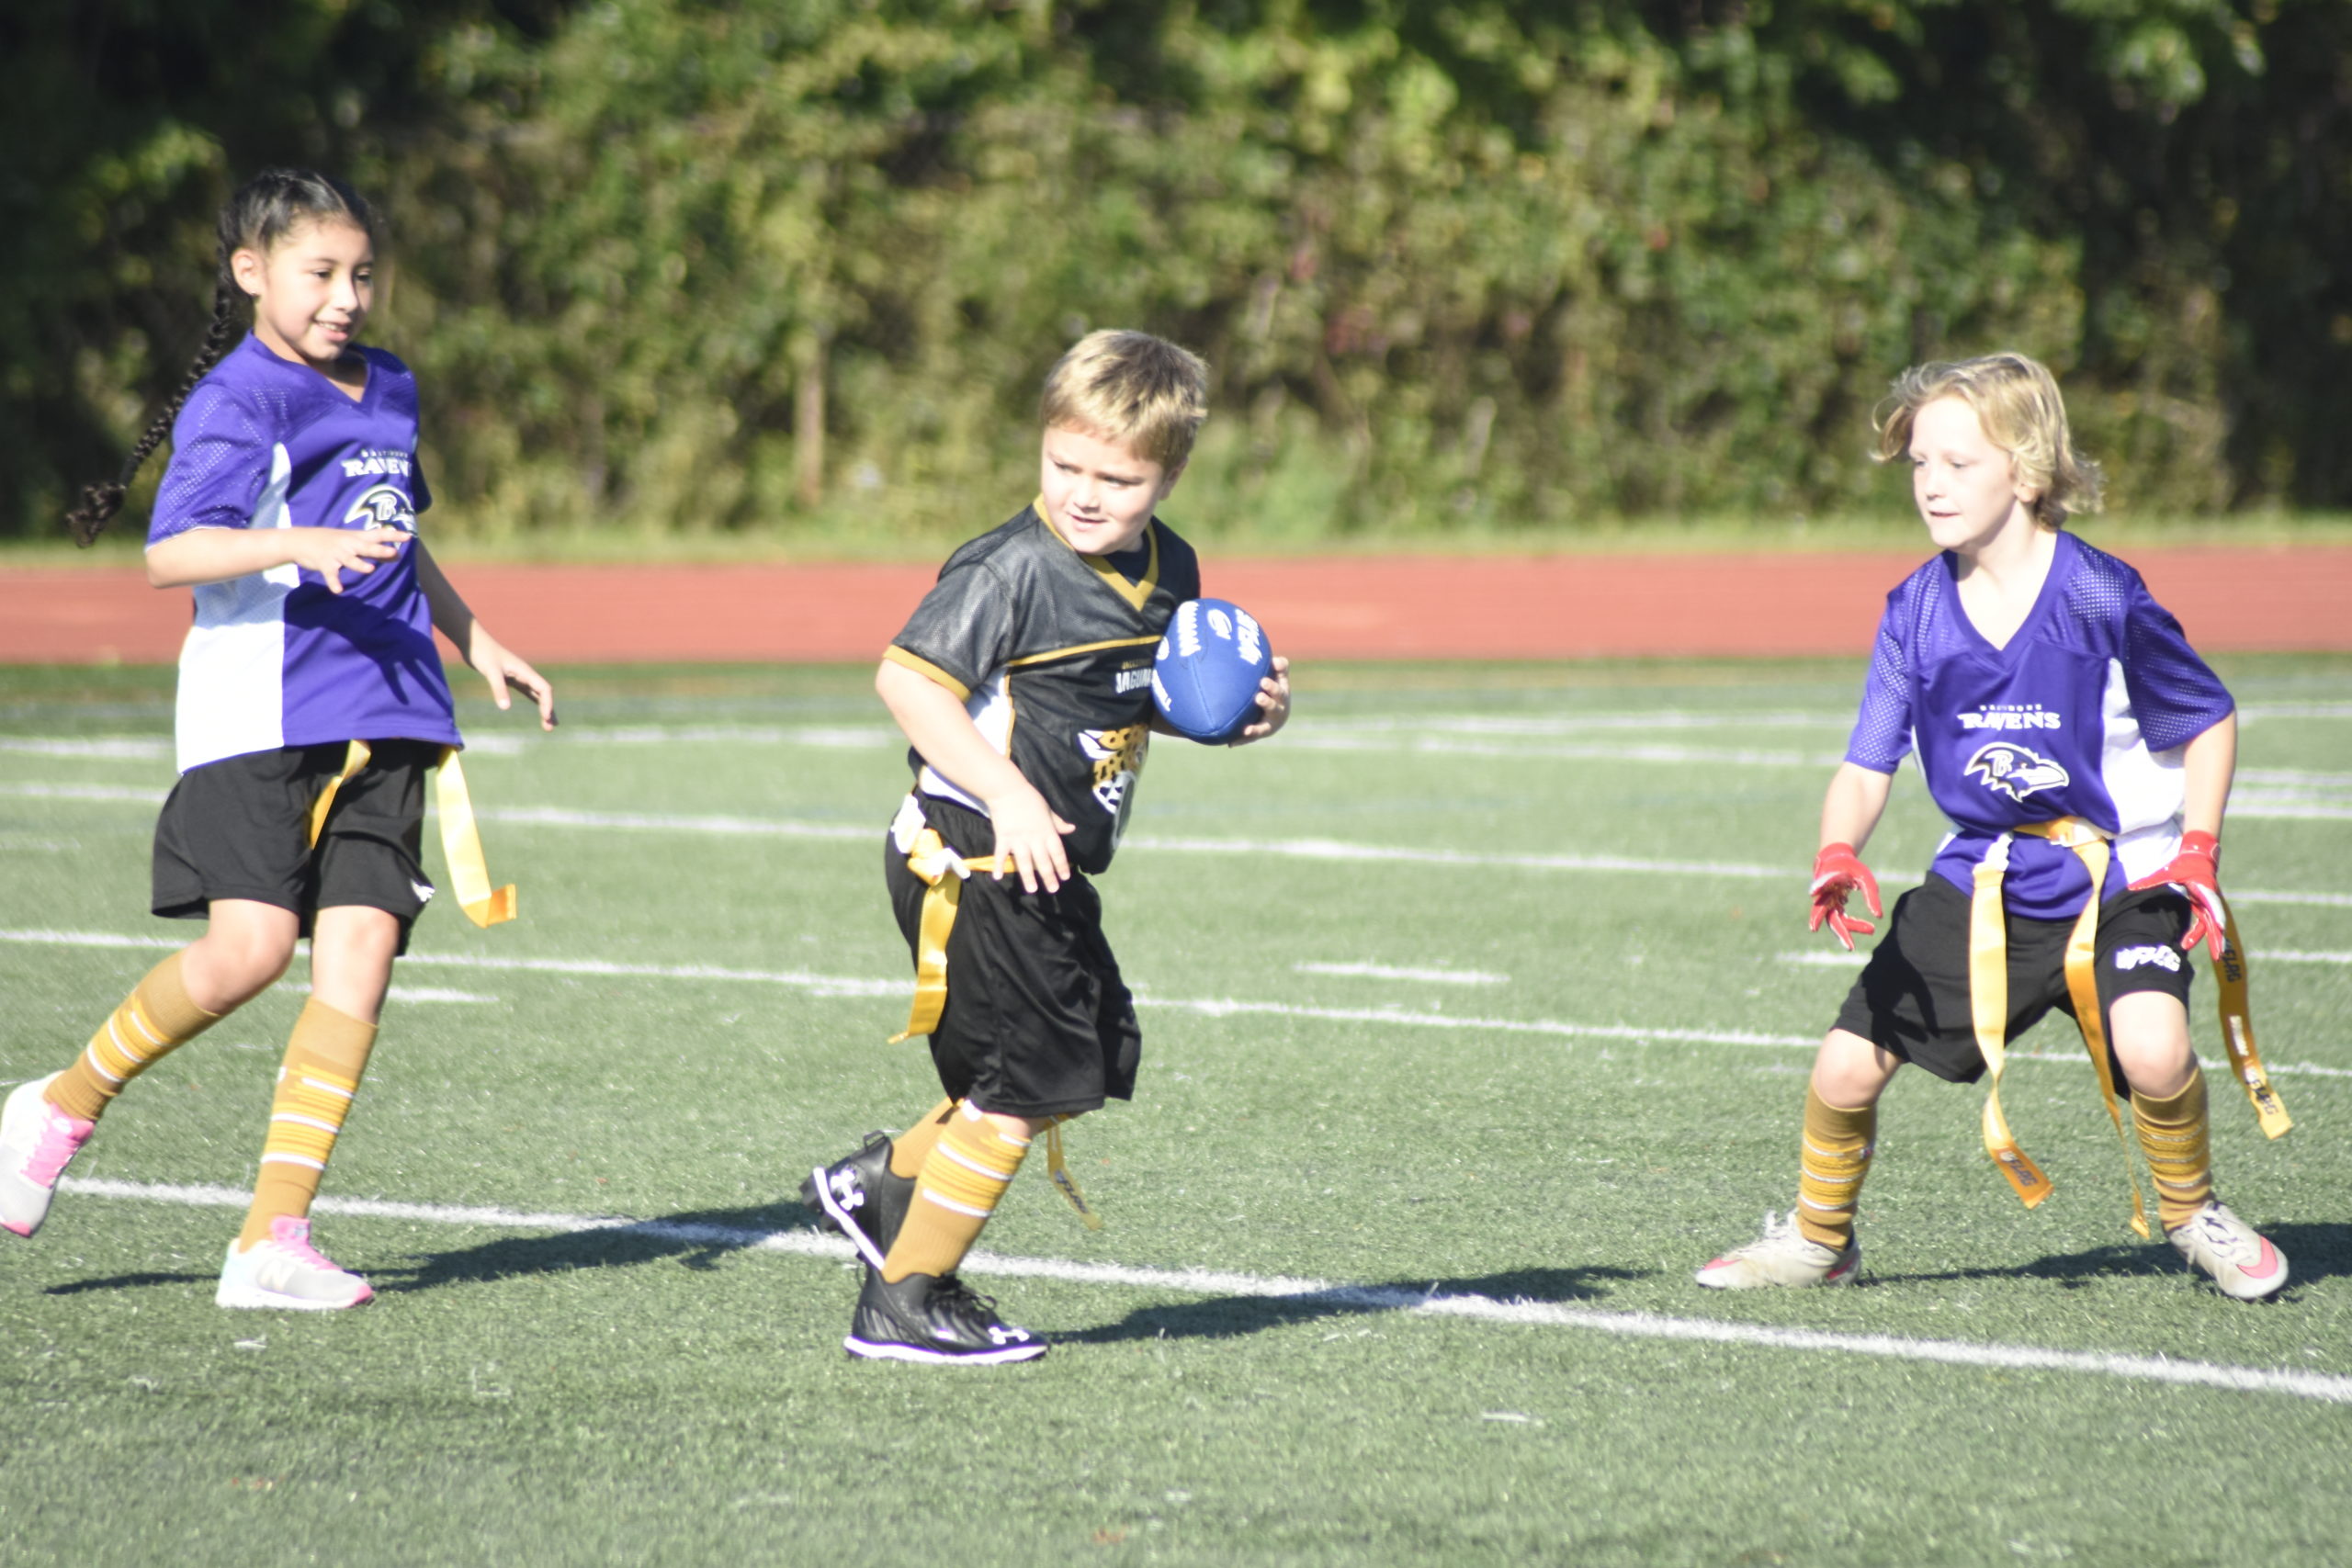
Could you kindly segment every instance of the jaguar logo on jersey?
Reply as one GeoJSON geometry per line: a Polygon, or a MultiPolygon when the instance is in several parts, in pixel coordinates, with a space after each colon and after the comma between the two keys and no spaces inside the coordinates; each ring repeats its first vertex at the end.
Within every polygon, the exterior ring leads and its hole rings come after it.
{"type": "Polygon", "coordinates": [[[1105,811],[1115,818],[1120,814],[1127,789],[1141,768],[1149,733],[1147,723],[1107,730],[1080,730],[1076,737],[1081,750],[1093,764],[1093,782],[1090,792],[1105,811]]]}
{"type": "Polygon", "coordinates": [[[2064,767],[2015,742],[2004,740],[1987,743],[1968,759],[1963,775],[1976,778],[1991,792],[2019,802],[2041,791],[2063,788],[2071,782],[2064,767]]]}
{"type": "Polygon", "coordinates": [[[380,526],[392,527],[412,535],[415,534],[415,515],[412,502],[404,491],[389,484],[380,484],[372,487],[363,493],[345,513],[343,522],[360,526],[380,526]]]}

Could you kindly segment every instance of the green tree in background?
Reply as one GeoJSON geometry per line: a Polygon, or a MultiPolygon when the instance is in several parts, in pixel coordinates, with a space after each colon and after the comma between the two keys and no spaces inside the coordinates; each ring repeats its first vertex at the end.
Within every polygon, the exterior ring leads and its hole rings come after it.
{"type": "Polygon", "coordinates": [[[12,241],[0,264],[0,529],[48,532],[68,480],[104,470],[178,372],[202,319],[210,210],[232,176],[269,161],[328,162],[381,199],[390,274],[375,335],[419,367],[444,528],[714,530],[783,524],[859,542],[969,531],[1025,495],[1027,406],[1046,364],[1089,326],[1141,324],[1204,350],[1220,377],[1188,502],[1277,540],[1702,513],[1785,515],[1867,505],[1884,492],[1860,457],[1869,411],[1894,370],[1918,358],[2014,344],[2059,367],[2081,426],[2137,510],[2352,502],[2352,456],[2336,437],[2352,351],[2345,254],[2352,9],[2330,0],[1791,0],[1488,4],[957,4],[944,0],[605,0],[585,5],[33,4],[0,20],[12,140],[32,149],[0,192],[12,241]]]}

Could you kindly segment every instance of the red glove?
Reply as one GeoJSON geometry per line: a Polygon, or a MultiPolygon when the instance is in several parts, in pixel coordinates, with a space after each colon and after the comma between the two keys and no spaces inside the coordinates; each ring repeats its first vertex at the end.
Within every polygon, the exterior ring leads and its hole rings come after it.
{"type": "Polygon", "coordinates": [[[1858,858],[1850,843],[1838,842],[1823,846],[1816,855],[1810,892],[1812,906],[1807,930],[1818,931],[1826,920],[1848,952],[1855,952],[1852,932],[1875,933],[1875,926],[1846,913],[1848,896],[1858,888],[1863,893],[1871,914],[1875,918],[1883,913],[1880,892],[1873,874],[1858,858]]]}
{"type": "Polygon", "coordinates": [[[2218,885],[2218,841],[2214,834],[2201,831],[2185,832],[2174,859],[2161,869],[2130,884],[2128,891],[2140,891],[2168,886],[2178,886],[2189,898],[2193,911],[2192,922],[2181,944],[2184,952],[2193,950],[2201,937],[2207,943],[2211,959],[2219,963],[2226,942],[2226,917],[2218,885]]]}

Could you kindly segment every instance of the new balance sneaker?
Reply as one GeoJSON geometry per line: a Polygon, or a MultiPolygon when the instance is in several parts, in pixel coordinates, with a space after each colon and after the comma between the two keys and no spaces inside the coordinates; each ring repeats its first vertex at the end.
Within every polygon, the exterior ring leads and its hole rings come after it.
{"type": "Polygon", "coordinates": [[[0,1228],[29,1238],[43,1223],[62,1170],[91,1135],[95,1123],[74,1117],[46,1101],[45,1091],[59,1073],[17,1086],[0,1108],[0,1228]]]}
{"type": "Polygon", "coordinates": [[[1773,1212],[1766,1213],[1762,1236],[1713,1259],[1695,1274],[1697,1283],[1713,1289],[1747,1289],[1778,1286],[1801,1287],[1851,1284],[1859,1274],[1859,1241],[1850,1239],[1842,1252],[1811,1241],[1803,1236],[1792,1214],[1785,1220],[1773,1212]]]}
{"type": "Polygon", "coordinates": [[[2237,1300],[2258,1300],[2278,1292],[2289,1280],[2288,1260],[2274,1246],[2217,1200],[2210,1199],[2186,1224],[2166,1232],[2167,1238],[2191,1266],[2210,1275],[2222,1292],[2237,1300]]]}
{"type": "Polygon", "coordinates": [[[914,1179],[895,1176],[888,1168],[893,1144],[889,1134],[877,1131],[855,1152],[833,1165],[816,1168],[800,1187],[800,1201],[822,1213],[828,1226],[850,1239],[868,1266],[879,1270],[902,1224],[915,1188],[914,1179]]]}
{"type": "Polygon", "coordinates": [[[955,1274],[938,1277],[914,1273],[895,1283],[885,1281],[879,1269],[868,1269],[844,1348],[852,1357],[919,1362],[997,1364],[1031,1360],[1046,1354],[1047,1341],[1025,1329],[1003,1323],[996,1314],[993,1302],[968,1290],[955,1274]]]}
{"type": "Polygon", "coordinates": [[[309,1220],[280,1215],[272,1220],[272,1237],[242,1250],[236,1239],[230,1243],[216,1296],[217,1304],[225,1308],[302,1310],[338,1310],[357,1306],[372,1299],[374,1292],[363,1279],[340,1268],[311,1247],[309,1220]]]}

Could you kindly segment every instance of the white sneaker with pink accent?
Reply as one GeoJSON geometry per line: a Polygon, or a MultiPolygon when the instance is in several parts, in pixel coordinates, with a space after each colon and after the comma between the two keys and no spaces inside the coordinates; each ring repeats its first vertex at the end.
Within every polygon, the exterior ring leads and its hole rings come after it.
{"type": "Polygon", "coordinates": [[[280,1215],[272,1220],[272,1237],[244,1248],[235,1239],[230,1243],[216,1297],[217,1305],[226,1308],[295,1310],[338,1310],[360,1305],[373,1298],[373,1289],[361,1278],[341,1269],[311,1246],[309,1220],[280,1215]]]}
{"type": "Polygon", "coordinates": [[[46,1100],[45,1091],[60,1074],[53,1074],[18,1085],[0,1107],[0,1228],[29,1238],[43,1223],[62,1170],[91,1135],[95,1123],[74,1117],[46,1100]]]}
{"type": "Polygon", "coordinates": [[[2288,1283],[2289,1267],[2282,1253],[2218,1201],[2211,1199],[2188,1223],[2166,1233],[2167,1237],[2190,1265],[2211,1277],[2222,1292],[2239,1300],[2258,1300],[2275,1293],[2288,1283]]]}

